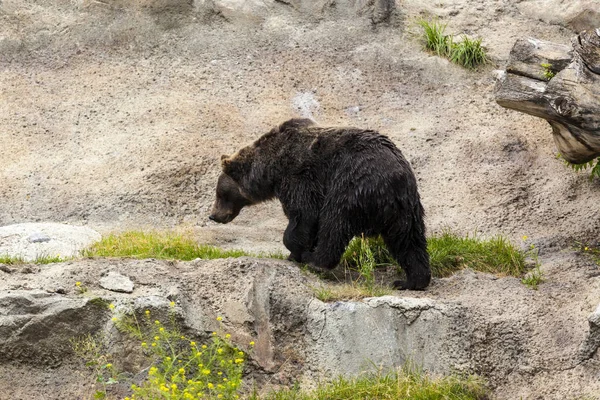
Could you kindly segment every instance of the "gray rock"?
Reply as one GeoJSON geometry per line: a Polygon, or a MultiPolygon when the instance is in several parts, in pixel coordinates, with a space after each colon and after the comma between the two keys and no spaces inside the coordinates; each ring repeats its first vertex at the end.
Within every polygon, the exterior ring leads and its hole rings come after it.
{"type": "Polygon", "coordinates": [[[34,291],[14,291],[10,293],[0,293],[0,359],[7,361],[17,361],[22,363],[49,366],[54,367],[61,364],[64,357],[72,351],[70,339],[76,338],[88,333],[97,332],[104,324],[108,316],[108,309],[99,307],[87,298],[67,298],[63,296],[36,290],[34,291]]]}
{"type": "Polygon", "coordinates": [[[28,241],[32,243],[41,243],[50,241],[51,239],[49,236],[43,233],[39,232],[34,233],[28,237],[28,241]]]}
{"type": "Polygon", "coordinates": [[[589,327],[589,331],[587,336],[585,340],[582,344],[580,348],[580,359],[585,360],[589,359],[594,356],[600,346],[600,304],[593,313],[588,317],[589,327]]]}
{"type": "Polygon", "coordinates": [[[309,321],[307,325],[311,340],[308,353],[309,363],[332,376],[340,375],[353,376],[374,367],[400,367],[410,360],[430,371],[446,373],[458,365],[465,355],[461,353],[461,346],[454,329],[462,314],[458,307],[440,303],[430,299],[402,298],[390,296],[384,297],[367,299],[363,302],[339,302],[328,304],[317,301],[311,303],[308,313],[309,321]],[[439,337],[445,337],[444,341],[440,341],[439,337]]]}
{"type": "Polygon", "coordinates": [[[132,293],[134,288],[133,282],[127,277],[118,273],[111,271],[104,277],[100,279],[100,286],[108,290],[116,292],[128,293],[132,293]]]}

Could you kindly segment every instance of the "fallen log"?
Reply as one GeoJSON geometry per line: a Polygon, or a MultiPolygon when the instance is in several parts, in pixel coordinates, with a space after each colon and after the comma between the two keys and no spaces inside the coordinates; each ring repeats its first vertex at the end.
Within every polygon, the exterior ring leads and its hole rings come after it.
{"type": "Polygon", "coordinates": [[[600,156],[600,28],[592,31],[583,31],[572,39],[572,47],[529,38],[517,40],[511,51],[508,64],[497,83],[495,95],[497,103],[502,106],[539,117],[547,120],[551,126],[555,143],[563,158],[572,163],[585,163],[600,156]]]}

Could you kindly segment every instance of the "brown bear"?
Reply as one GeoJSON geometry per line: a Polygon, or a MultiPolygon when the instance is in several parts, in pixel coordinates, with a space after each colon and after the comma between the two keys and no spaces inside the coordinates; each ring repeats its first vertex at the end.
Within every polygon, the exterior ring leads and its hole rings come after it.
{"type": "Polygon", "coordinates": [[[389,138],[374,131],[354,128],[321,128],[308,119],[292,119],[275,128],[232,156],[222,156],[222,173],[218,179],[215,203],[209,219],[225,224],[234,219],[243,207],[275,198],[279,199],[289,222],[284,234],[283,243],[290,251],[290,259],[324,269],[332,269],[337,265],[350,240],[356,235],[374,236],[381,235],[388,249],[406,273],[406,281],[395,281],[395,287],[402,289],[424,289],[429,285],[431,277],[425,232],[424,213],[413,171],[401,152],[389,138]]]}

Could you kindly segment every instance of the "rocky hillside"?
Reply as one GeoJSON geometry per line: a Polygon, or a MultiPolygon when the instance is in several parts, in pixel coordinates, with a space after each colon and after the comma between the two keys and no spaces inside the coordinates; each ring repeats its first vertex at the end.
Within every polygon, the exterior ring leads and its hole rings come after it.
{"type": "Polygon", "coordinates": [[[74,292],[73,281],[85,281],[91,293],[124,304],[157,300],[157,310],[174,298],[189,329],[199,332],[213,329],[207,321],[217,314],[243,339],[261,337],[255,376],[268,376],[279,383],[313,379],[320,373],[355,373],[362,359],[372,359],[397,364],[406,359],[405,348],[421,349],[422,363],[434,371],[467,370],[488,378],[497,398],[568,398],[599,393],[598,316],[590,317],[600,302],[598,268],[593,260],[572,250],[575,242],[595,244],[600,230],[599,183],[571,170],[558,159],[547,122],[499,107],[494,100],[495,70],[503,68],[515,40],[528,36],[566,45],[579,30],[600,27],[599,1],[522,0],[452,0],[428,4],[416,1],[136,0],[4,0],[0,2],[0,160],[0,225],[45,221],[84,225],[101,233],[131,229],[183,227],[192,230],[202,242],[255,251],[280,251],[285,219],[277,202],[246,209],[233,223],[220,227],[207,220],[221,155],[233,152],[287,118],[307,115],[323,125],[350,125],[378,130],[394,139],[417,173],[430,233],[450,229],[461,234],[504,234],[519,244],[523,235],[538,248],[546,281],[537,292],[529,290],[516,279],[468,273],[435,281],[429,291],[354,303],[324,304],[312,298],[311,281],[291,263],[252,260],[179,263],[88,260],[5,271],[0,286],[1,353],[6,361],[0,365],[1,399],[33,398],[42,390],[46,399],[81,398],[75,372],[81,367],[67,351],[67,337],[85,331],[110,330],[110,315],[96,314],[88,298],[74,292]],[[417,19],[440,19],[449,34],[481,37],[492,62],[472,72],[423,50],[417,19]],[[100,286],[100,277],[112,270],[130,278],[136,287],[131,294],[116,294],[100,286]],[[292,363],[284,363],[288,348],[300,348],[292,363]],[[382,344],[376,348],[358,345],[369,341],[382,344]],[[20,379],[25,372],[32,380],[25,386],[20,379]],[[352,364],[339,356],[351,352],[352,364]]]}

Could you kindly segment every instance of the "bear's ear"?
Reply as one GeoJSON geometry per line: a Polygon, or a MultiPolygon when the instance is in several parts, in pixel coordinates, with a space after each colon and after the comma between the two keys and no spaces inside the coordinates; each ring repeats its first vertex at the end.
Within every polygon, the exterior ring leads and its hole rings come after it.
{"type": "Polygon", "coordinates": [[[222,169],[225,169],[225,167],[228,163],[230,160],[230,156],[226,155],[221,155],[221,163],[222,169]]]}
{"type": "Polygon", "coordinates": [[[231,157],[227,156],[222,156],[221,164],[222,166],[222,172],[224,173],[238,183],[244,174],[244,170],[245,166],[243,162],[242,162],[236,158],[231,157]]]}

